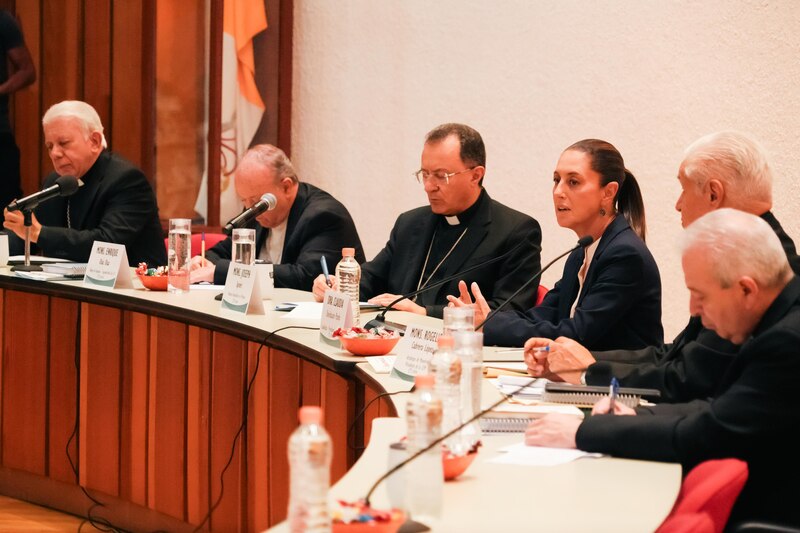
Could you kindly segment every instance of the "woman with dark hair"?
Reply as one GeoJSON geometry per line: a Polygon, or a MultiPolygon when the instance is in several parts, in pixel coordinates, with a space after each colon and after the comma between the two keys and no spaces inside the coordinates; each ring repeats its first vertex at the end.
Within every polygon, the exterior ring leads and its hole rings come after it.
{"type": "MultiPolygon", "coordinates": [[[[562,336],[576,340],[590,350],[635,349],[662,343],[660,275],[654,259],[644,243],[646,225],[642,198],[636,179],[625,167],[622,156],[612,144],[600,140],[588,139],[573,144],[562,153],[553,176],[553,200],[558,224],[574,231],[578,238],[590,235],[595,239],[592,244],[571,253],[566,262],[561,280],[545,296],[541,304],[523,312],[517,311],[499,312],[483,326],[484,341],[486,345],[522,346],[529,337],[557,338],[562,336]]],[[[471,287],[475,300],[475,324],[481,323],[491,310],[474,282],[471,287]]],[[[459,283],[460,296],[448,296],[450,305],[461,306],[473,303],[464,281],[459,283]]]]}

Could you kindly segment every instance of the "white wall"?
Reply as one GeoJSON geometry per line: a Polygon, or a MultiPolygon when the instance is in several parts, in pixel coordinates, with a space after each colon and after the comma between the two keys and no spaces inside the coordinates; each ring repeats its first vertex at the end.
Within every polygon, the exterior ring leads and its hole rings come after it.
{"type": "MultiPolygon", "coordinates": [[[[382,247],[398,213],[427,202],[423,191],[410,174],[418,168],[424,133],[441,122],[465,122],[480,131],[487,145],[487,189],[493,197],[536,218],[543,227],[543,262],[571,246],[577,236],[555,224],[550,190],[553,167],[561,151],[572,142],[592,136],[616,144],[643,189],[649,228],[648,243],[661,269],[664,292],[664,326],[669,340],[686,324],[688,295],[684,288],[676,244],[681,228],[674,204],[680,190],[675,175],[685,147],[701,135],[721,129],[739,129],[761,141],[771,155],[776,177],[774,211],[790,235],[800,238],[800,215],[795,207],[800,191],[795,175],[800,167],[800,2],[793,0],[617,1],[450,0],[297,0],[295,4],[294,55],[293,159],[303,179],[323,187],[344,202],[354,216],[369,259],[382,247]]],[[[549,287],[560,277],[561,264],[543,277],[549,287]]]]}

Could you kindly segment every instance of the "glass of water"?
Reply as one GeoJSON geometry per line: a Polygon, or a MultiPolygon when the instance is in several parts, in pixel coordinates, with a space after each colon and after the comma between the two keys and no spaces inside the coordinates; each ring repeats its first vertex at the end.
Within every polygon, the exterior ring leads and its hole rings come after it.
{"type": "Polygon", "coordinates": [[[169,219],[168,280],[168,291],[172,293],[184,293],[189,291],[189,279],[191,252],[191,219],[169,219]]]}
{"type": "Polygon", "coordinates": [[[459,307],[445,307],[443,311],[443,335],[452,335],[458,331],[465,331],[469,332],[474,331],[474,305],[459,307]]]}
{"type": "Polygon", "coordinates": [[[232,237],[232,262],[247,265],[253,265],[255,262],[255,229],[240,228],[233,230],[232,237]]]}

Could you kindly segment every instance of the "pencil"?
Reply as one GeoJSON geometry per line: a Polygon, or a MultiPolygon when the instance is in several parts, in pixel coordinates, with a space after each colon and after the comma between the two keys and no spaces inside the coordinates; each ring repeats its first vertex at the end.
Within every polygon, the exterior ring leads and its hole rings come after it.
{"type": "Polygon", "coordinates": [[[201,258],[204,264],[205,260],[205,253],[206,247],[205,236],[205,232],[202,232],[201,237],[201,258]]]}

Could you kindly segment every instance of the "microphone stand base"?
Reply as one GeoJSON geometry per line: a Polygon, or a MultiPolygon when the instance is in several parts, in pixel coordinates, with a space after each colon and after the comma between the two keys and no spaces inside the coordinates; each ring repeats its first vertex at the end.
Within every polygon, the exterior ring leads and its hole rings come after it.
{"type": "Polygon", "coordinates": [[[397,533],[414,533],[432,531],[429,527],[422,523],[411,520],[407,520],[398,528],[397,533]]]}
{"type": "Polygon", "coordinates": [[[14,266],[10,269],[11,271],[34,272],[43,271],[42,267],[40,265],[36,265],[30,264],[32,265],[18,265],[14,266]]]}
{"type": "Polygon", "coordinates": [[[363,327],[367,329],[382,327],[387,330],[392,331],[396,331],[401,337],[405,334],[406,326],[398,323],[391,322],[387,320],[380,320],[376,318],[365,323],[363,327]]]}

